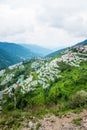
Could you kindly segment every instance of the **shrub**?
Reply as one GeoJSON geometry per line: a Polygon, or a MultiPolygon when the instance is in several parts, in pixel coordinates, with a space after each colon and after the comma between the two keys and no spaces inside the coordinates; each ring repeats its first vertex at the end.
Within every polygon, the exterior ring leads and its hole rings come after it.
{"type": "Polygon", "coordinates": [[[58,99],[60,99],[62,97],[61,90],[59,87],[55,86],[56,87],[52,87],[49,93],[49,97],[47,98],[49,98],[49,102],[50,102],[57,104],[58,103],[58,99]]]}
{"type": "Polygon", "coordinates": [[[13,111],[12,116],[13,118],[17,118],[17,119],[21,118],[21,112],[16,110],[17,111],[13,111]]]}
{"type": "Polygon", "coordinates": [[[7,122],[6,124],[10,127],[12,127],[12,126],[15,122],[15,120],[16,119],[10,118],[7,122]]]}
{"type": "Polygon", "coordinates": [[[0,121],[0,125],[5,125],[7,120],[5,119],[1,119],[0,121]]]}
{"type": "Polygon", "coordinates": [[[41,125],[40,123],[37,123],[36,128],[36,130],[40,130],[39,129],[41,125]]]}
{"type": "Polygon", "coordinates": [[[14,109],[14,103],[13,102],[6,104],[4,107],[4,109],[9,111],[14,109]]]}
{"type": "Polygon", "coordinates": [[[82,118],[75,118],[74,120],[73,118],[73,123],[77,125],[81,125],[82,118]]]}
{"type": "Polygon", "coordinates": [[[71,107],[73,108],[80,107],[86,105],[87,101],[87,92],[83,90],[80,91],[79,91],[74,95],[72,96],[71,103],[71,107]]]}

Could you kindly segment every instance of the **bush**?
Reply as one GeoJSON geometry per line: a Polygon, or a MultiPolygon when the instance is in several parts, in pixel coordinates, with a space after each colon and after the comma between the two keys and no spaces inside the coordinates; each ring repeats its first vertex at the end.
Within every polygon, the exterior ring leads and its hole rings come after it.
{"type": "Polygon", "coordinates": [[[13,118],[17,118],[17,119],[21,118],[21,112],[16,110],[14,112],[13,110],[12,116],[13,118]]]}
{"type": "Polygon", "coordinates": [[[15,120],[16,119],[10,118],[7,122],[6,124],[10,127],[12,127],[12,126],[15,122],[15,120]]]}
{"type": "Polygon", "coordinates": [[[9,111],[14,109],[14,103],[12,101],[11,103],[5,104],[3,107],[4,111],[9,111]]]}
{"type": "Polygon", "coordinates": [[[49,97],[49,102],[51,102],[57,104],[59,99],[62,97],[61,91],[60,87],[54,86],[56,87],[52,87],[49,93],[48,99],[49,97]]]}
{"type": "Polygon", "coordinates": [[[5,119],[0,119],[0,125],[5,125],[7,120],[5,119]]]}
{"type": "Polygon", "coordinates": [[[73,123],[76,125],[81,125],[82,118],[75,118],[74,120],[73,118],[73,123]]]}
{"type": "Polygon", "coordinates": [[[71,103],[71,107],[73,108],[80,107],[86,105],[87,101],[87,92],[83,90],[80,91],[76,93],[76,94],[72,96],[71,103]]]}
{"type": "Polygon", "coordinates": [[[39,129],[41,125],[40,123],[37,123],[36,128],[36,130],[40,130],[39,129]]]}

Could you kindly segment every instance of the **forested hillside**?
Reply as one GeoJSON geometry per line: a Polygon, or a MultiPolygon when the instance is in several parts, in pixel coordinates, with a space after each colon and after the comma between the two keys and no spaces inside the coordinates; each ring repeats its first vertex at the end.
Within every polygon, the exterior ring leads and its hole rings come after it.
{"type": "MultiPolygon", "coordinates": [[[[16,129],[17,128],[21,129],[22,128],[27,128],[31,126],[26,126],[27,122],[32,120],[33,123],[38,121],[39,120],[34,120],[34,116],[39,118],[46,114],[53,114],[60,117],[68,112],[78,112],[85,108],[87,108],[87,59],[87,47],[85,46],[76,46],[78,47],[70,48],[68,49],[59,54],[54,57],[46,59],[44,58],[39,58],[31,59],[30,61],[22,62],[22,63],[6,69],[5,71],[1,72],[0,85],[3,94],[3,98],[4,104],[2,105],[3,115],[3,116],[0,122],[2,129],[5,125],[8,128],[12,128],[16,129]],[[23,122],[25,122],[24,126],[23,122]],[[6,115],[4,114],[7,113],[6,115]]],[[[81,122],[81,118],[77,120],[72,121],[76,123],[81,122]]],[[[35,126],[39,128],[40,128],[42,124],[39,124],[35,126]]]]}
{"type": "Polygon", "coordinates": [[[15,56],[8,52],[3,50],[4,49],[0,49],[0,70],[12,65],[17,63],[21,61],[21,59],[19,57],[15,56]]]}

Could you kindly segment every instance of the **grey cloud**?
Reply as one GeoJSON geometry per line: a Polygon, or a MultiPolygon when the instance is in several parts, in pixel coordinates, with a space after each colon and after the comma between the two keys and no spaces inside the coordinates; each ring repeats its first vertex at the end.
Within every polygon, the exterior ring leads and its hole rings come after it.
{"type": "MultiPolygon", "coordinates": [[[[54,0],[54,4],[52,1],[50,4],[45,3],[44,7],[44,11],[43,14],[40,15],[38,19],[39,19],[41,23],[42,21],[42,24],[44,24],[50,27],[58,28],[58,29],[60,28],[64,30],[68,33],[72,35],[73,36],[78,37],[82,37],[87,35],[87,19],[86,15],[84,18],[83,16],[87,14],[87,10],[86,5],[87,1],[86,0],[82,1],[77,0],[75,1],[70,0],[66,0],[66,3],[63,4],[61,3],[65,1],[63,0],[61,0],[60,4],[57,0],[54,0]]],[[[47,1],[51,2],[49,0],[47,1]]]]}
{"type": "Polygon", "coordinates": [[[16,36],[21,34],[24,35],[27,33],[29,34],[29,33],[33,32],[33,29],[31,28],[26,28],[28,29],[24,28],[20,27],[21,28],[6,28],[5,30],[1,30],[0,33],[0,39],[1,37],[5,38],[9,36],[16,36]]]}
{"type": "Polygon", "coordinates": [[[57,28],[61,28],[72,34],[77,36],[81,36],[83,33],[84,31],[87,35],[86,31],[87,29],[87,20],[83,18],[80,16],[71,16],[67,17],[64,17],[56,19],[57,20],[54,19],[50,25],[51,26],[57,28]]]}
{"type": "Polygon", "coordinates": [[[61,44],[65,46],[65,42],[69,42],[78,40],[79,38],[81,41],[80,37],[86,37],[87,35],[87,31],[86,33],[87,27],[87,0],[0,0],[0,40],[6,39],[7,40],[15,41],[19,40],[21,42],[25,41],[26,42],[37,43],[43,45],[45,45],[46,42],[46,46],[54,46],[54,43],[53,45],[54,42],[56,47],[58,43],[63,43],[61,44]]]}

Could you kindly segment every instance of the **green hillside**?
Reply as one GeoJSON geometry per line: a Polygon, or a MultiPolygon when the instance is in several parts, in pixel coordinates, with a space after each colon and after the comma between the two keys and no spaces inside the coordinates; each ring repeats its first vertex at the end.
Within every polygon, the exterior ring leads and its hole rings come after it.
{"type": "Polygon", "coordinates": [[[33,59],[22,64],[17,66],[12,70],[8,69],[7,68],[5,73],[1,76],[0,83],[2,84],[3,80],[5,81],[7,76],[11,76],[11,74],[14,74],[10,81],[3,86],[4,85],[1,85],[1,90],[5,89],[2,91],[4,95],[3,100],[5,101],[2,108],[3,110],[2,119],[0,123],[2,128],[7,125],[8,128],[15,128],[13,129],[21,128],[25,119],[27,121],[32,118],[32,116],[41,118],[40,117],[48,113],[53,113],[57,116],[60,116],[70,111],[77,112],[81,111],[82,109],[87,108],[87,56],[87,52],[86,47],[83,46],[83,50],[82,48],[74,48],[68,49],[64,51],[60,54],[55,56],[55,57],[48,59],[33,59]]]}
{"type": "MultiPolygon", "coordinates": [[[[68,48],[67,46],[66,48],[60,49],[48,54],[48,55],[45,56],[47,57],[53,57],[59,54],[65,50],[69,49],[68,48]]],[[[74,49],[74,47],[87,45],[87,40],[84,40],[84,41],[77,43],[70,47],[71,49],[73,47],[74,49]]]]}
{"type": "Polygon", "coordinates": [[[34,57],[39,57],[39,55],[24,47],[15,43],[1,42],[0,43],[0,70],[5,68],[11,65],[13,65],[22,61],[30,59],[34,57]]]}
{"type": "Polygon", "coordinates": [[[37,54],[32,52],[28,49],[20,45],[15,43],[1,42],[0,43],[0,49],[4,49],[2,50],[6,51],[11,54],[20,58],[21,58],[22,61],[28,59],[32,58],[33,57],[37,57],[38,55],[37,54]]]}
{"type": "Polygon", "coordinates": [[[0,70],[5,68],[9,66],[17,63],[21,61],[21,59],[16,56],[15,56],[11,54],[6,51],[5,51],[2,49],[0,49],[0,70]]]}

